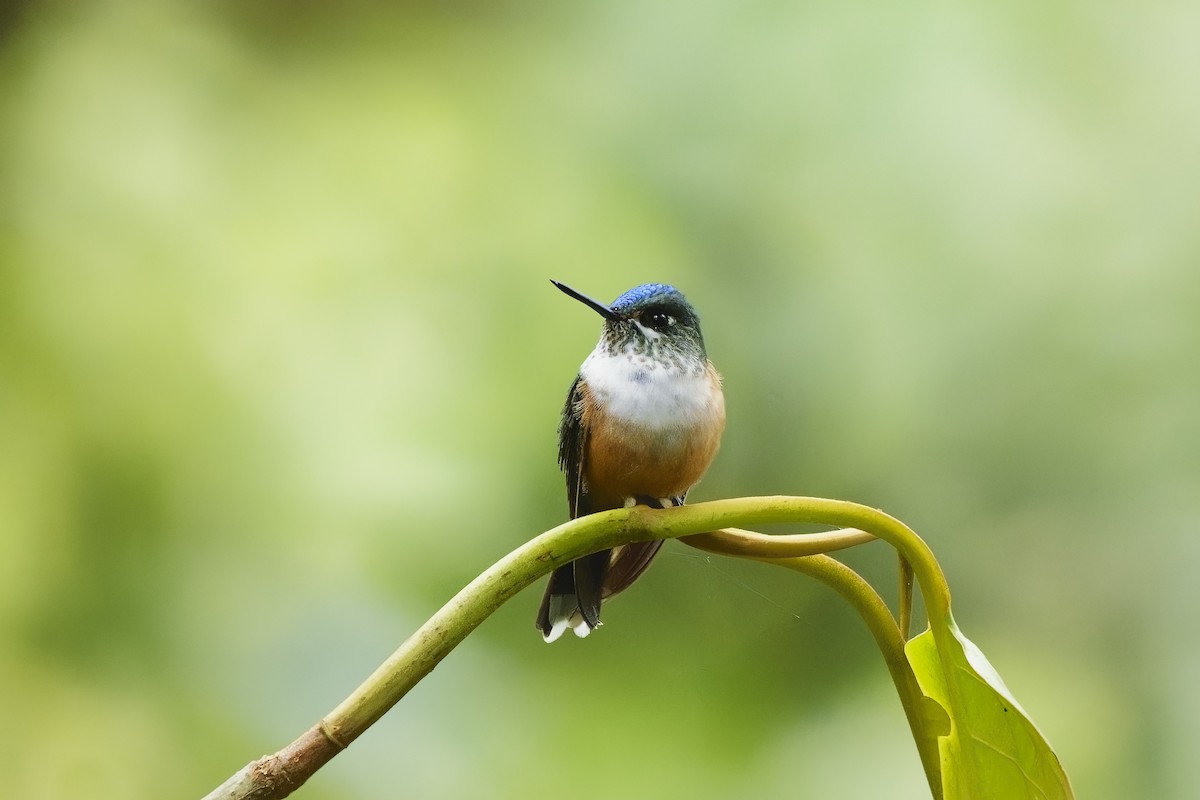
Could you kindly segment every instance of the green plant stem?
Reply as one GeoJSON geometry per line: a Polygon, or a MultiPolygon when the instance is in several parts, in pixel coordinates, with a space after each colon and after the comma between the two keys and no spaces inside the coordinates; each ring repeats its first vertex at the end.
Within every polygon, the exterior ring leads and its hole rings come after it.
{"type": "MultiPolygon", "coordinates": [[[[658,510],[638,507],[601,513],[574,520],[545,533],[503,558],[464,588],[407,640],[354,692],[323,720],[323,728],[333,742],[346,746],[383,715],[493,611],[518,592],[552,570],[583,555],[631,541],[673,537],[708,529],[705,524],[711,519],[745,520],[755,504],[736,501],[733,507],[717,509],[718,515],[694,514],[680,524],[675,518],[679,509],[658,510]]],[[[780,537],[781,553],[817,552],[848,547],[875,538],[859,530],[780,537]],[[806,549],[800,540],[812,536],[817,544],[806,549]]],[[[699,504],[682,510],[703,509],[699,504]]]]}
{"type": "Polygon", "coordinates": [[[914,577],[912,565],[901,553],[898,557],[899,610],[898,615],[899,627],[902,638],[907,641],[910,637],[913,603],[913,587],[914,577]]]}
{"type": "Polygon", "coordinates": [[[829,556],[815,555],[775,562],[821,581],[836,591],[856,609],[865,621],[881,652],[900,699],[934,798],[942,798],[941,762],[936,732],[930,730],[926,707],[927,702],[904,651],[905,638],[882,598],[857,572],[829,556]]]}
{"type": "Polygon", "coordinates": [[[773,559],[823,554],[844,549],[876,540],[874,535],[855,529],[846,529],[806,534],[784,535],[766,535],[737,528],[725,528],[720,530],[679,537],[680,541],[700,549],[727,555],[751,558],[773,559]]]}
{"type": "MultiPolygon", "coordinates": [[[[815,523],[860,530],[816,535],[827,537],[830,550],[848,538],[856,541],[870,533],[892,544],[911,561],[923,594],[936,639],[949,635],[949,592],[936,561],[922,540],[900,522],[882,512],[853,503],[816,498],[774,496],[723,500],[662,510],[639,506],[591,515],[565,523],[533,539],[500,560],[463,589],[396,650],[366,681],[307,733],[276,754],[247,765],[207,797],[213,800],[284,797],[379,719],[501,604],[550,571],[583,555],[630,542],[679,537],[732,527],[780,523],[815,523]]],[[[795,556],[795,541],[785,541],[769,555],[795,556]]]]}
{"type": "Polygon", "coordinates": [[[896,621],[883,599],[873,587],[855,571],[841,562],[826,555],[775,557],[764,555],[777,538],[747,531],[727,529],[709,534],[683,537],[681,541],[705,551],[746,557],[795,570],[821,581],[842,596],[861,616],[881,652],[900,699],[933,795],[941,798],[941,768],[936,733],[930,730],[925,709],[926,698],[920,688],[904,650],[904,638],[896,621]]]}
{"type": "Polygon", "coordinates": [[[902,522],[879,510],[851,502],[809,497],[772,496],[721,500],[662,511],[639,508],[627,510],[647,515],[671,513],[671,519],[664,522],[665,536],[681,536],[694,531],[693,525],[707,531],[736,525],[745,527],[780,522],[804,522],[859,529],[888,542],[910,563],[925,602],[926,613],[940,650],[950,653],[952,620],[949,588],[941,569],[926,543],[902,522]]]}

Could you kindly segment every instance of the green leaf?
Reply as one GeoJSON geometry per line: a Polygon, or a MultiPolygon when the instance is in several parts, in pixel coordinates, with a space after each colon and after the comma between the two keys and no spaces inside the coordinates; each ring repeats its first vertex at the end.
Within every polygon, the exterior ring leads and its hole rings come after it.
{"type": "Polygon", "coordinates": [[[948,617],[947,635],[935,637],[931,628],[908,642],[904,648],[923,692],[942,705],[950,719],[949,731],[939,736],[944,800],[987,797],[1007,800],[1073,798],[1073,790],[1056,754],[1012,695],[982,652],[959,631],[952,618],[948,617]]]}

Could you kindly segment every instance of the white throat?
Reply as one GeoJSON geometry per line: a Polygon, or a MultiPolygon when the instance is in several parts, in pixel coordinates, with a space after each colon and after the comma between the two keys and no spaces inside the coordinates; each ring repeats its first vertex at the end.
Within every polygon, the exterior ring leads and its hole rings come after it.
{"type": "Polygon", "coordinates": [[[683,366],[673,366],[628,352],[614,354],[598,349],[590,354],[581,367],[581,373],[595,401],[611,416],[644,427],[662,429],[688,426],[708,416],[713,409],[715,389],[703,362],[685,362],[683,366]]]}

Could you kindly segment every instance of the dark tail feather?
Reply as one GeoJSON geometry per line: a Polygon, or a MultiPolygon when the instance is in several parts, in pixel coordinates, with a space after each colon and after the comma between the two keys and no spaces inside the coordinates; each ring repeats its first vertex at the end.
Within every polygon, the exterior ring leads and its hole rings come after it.
{"type": "Polygon", "coordinates": [[[553,642],[569,627],[573,628],[578,636],[585,636],[600,625],[600,605],[611,551],[606,550],[582,558],[556,569],[549,581],[537,617],[537,625],[547,642],[553,642]]]}
{"type": "Polygon", "coordinates": [[[600,626],[600,610],[602,598],[602,591],[609,568],[611,550],[605,550],[574,561],[575,586],[579,611],[590,630],[600,626]]]}
{"type": "Polygon", "coordinates": [[[560,636],[563,630],[554,631],[554,623],[556,619],[562,617],[565,609],[566,619],[570,617],[577,605],[575,590],[573,563],[555,569],[548,581],[538,613],[536,623],[547,643],[560,636]]]}
{"type": "Polygon", "coordinates": [[[606,599],[628,588],[648,567],[663,544],[663,539],[654,541],[633,543],[616,549],[607,573],[601,596],[606,599]]]}

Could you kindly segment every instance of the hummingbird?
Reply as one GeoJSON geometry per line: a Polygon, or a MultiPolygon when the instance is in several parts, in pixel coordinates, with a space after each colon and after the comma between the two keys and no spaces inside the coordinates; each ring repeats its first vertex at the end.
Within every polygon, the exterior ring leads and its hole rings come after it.
{"type": "MultiPolygon", "coordinates": [[[[708,359],[696,311],[677,288],[655,282],[634,287],[606,305],[552,279],[555,287],[598,312],[605,322],[598,344],[584,361],[568,393],[559,426],[558,463],[565,474],[570,518],[640,504],[660,508],[683,505],[688,491],[698,483],[715,457],[725,425],[725,407],[721,376],[708,359]]],[[[535,622],[547,643],[557,640],[569,627],[581,639],[600,625],[601,602],[626,589],[646,570],[662,544],[661,540],[630,544],[588,555],[556,569],[550,578],[535,622]]]]}

